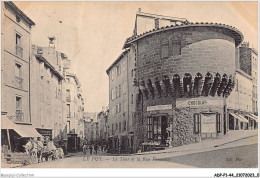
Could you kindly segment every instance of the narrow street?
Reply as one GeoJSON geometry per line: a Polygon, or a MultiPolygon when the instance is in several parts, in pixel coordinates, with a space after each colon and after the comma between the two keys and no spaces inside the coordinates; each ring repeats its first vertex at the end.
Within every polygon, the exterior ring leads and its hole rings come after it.
{"type": "Polygon", "coordinates": [[[123,168],[147,168],[152,167],[161,168],[165,167],[178,168],[221,168],[225,167],[230,168],[257,168],[257,136],[253,136],[251,137],[242,139],[216,147],[206,148],[202,150],[191,150],[175,151],[164,153],[149,153],[141,155],[132,155],[126,156],[114,155],[110,155],[103,152],[99,152],[98,155],[92,154],[91,156],[88,151],[86,155],[81,152],[79,153],[72,154],[62,160],[51,161],[30,165],[20,167],[22,168],[100,168],[104,167],[123,168]]]}

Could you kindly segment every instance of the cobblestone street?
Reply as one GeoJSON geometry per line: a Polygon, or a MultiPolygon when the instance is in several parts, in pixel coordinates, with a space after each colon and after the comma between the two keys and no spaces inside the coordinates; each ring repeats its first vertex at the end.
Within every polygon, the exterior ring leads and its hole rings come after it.
{"type": "Polygon", "coordinates": [[[238,131],[235,133],[229,133],[234,136],[236,140],[227,137],[225,144],[223,140],[219,146],[215,146],[209,142],[208,147],[205,146],[207,141],[191,145],[186,145],[157,152],[145,152],[139,155],[135,154],[126,156],[124,155],[112,155],[99,151],[97,156],[94,154],[90,155],[89,151],[85,154],[82,152],[76,153],[72,153],[62,160],[51,161],[42,163],[24,166],[20,168],[100,168],[104,167],[125,168],[145,168],[154,167],[158,168],[169,167],[175,168],[192,167],[214,167],[212,168],[231,167],[235,168],[244,167],[253,168],[257,167],[257,147],[257,131],[251,131],[251,135],[247,137],[241,137],[240,133],[246,133],[242,131],[238,131]],[[207,160],[211,160],[209,159],[216,160],[209,163],[207,160]],[[240,135],[240,139],[237,139],[238,135],[240,135]],[[194,149],[186,149],[189,147],[194,149]]]}

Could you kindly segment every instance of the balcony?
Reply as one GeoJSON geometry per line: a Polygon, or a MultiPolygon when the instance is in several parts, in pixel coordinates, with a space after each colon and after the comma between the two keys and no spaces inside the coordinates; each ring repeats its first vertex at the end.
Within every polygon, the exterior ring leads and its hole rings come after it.
{"type": "Polygon", "coordinates": [[[23,58],[23,48],[17,45],[16,46],[16,55],[22,58],[23,58]]]}
{"type": "Polygon", "coordinates": [[[19,122],[23,122],[24,118],[24,113],[20,110],[16,110],[16,119],[15,120],[19,122]]]}
{"type": "Polygon", "coordinates": [[[67,102],[71,102],[71,96],[69,95],[70,96],[66,96],[66,100],[67,102]]]}
{"type": "Polygon", "coordinates": [[[23,79],[19,77],[15,76],[15,87],[21,89],[23,89],[23,79]]]}

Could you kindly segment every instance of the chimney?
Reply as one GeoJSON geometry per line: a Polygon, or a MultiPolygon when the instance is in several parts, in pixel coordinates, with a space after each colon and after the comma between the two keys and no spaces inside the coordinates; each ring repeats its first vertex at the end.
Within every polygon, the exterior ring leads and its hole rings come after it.
{"type": "Polygon", "coordinates": [[[49,39],[49,47],[51,47],[55,48],[55,42],[56,38],[53,36],[48,37],[49,39]]]}
{"type": "Polygon", "coordinates": [[[141,12],[141,8],[138,8],[138,12],[141,12]]]}

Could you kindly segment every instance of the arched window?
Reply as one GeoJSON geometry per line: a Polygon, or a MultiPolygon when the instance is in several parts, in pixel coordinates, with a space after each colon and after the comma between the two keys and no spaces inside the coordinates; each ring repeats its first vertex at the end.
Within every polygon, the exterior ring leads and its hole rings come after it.
{"type": "Polygon", "coordinates": [[[204,96],[208,96],[210,88],[212,84],[212,78],[213,78],[211,74],[208,72],[205,77],[204,86],[203,87],[202,94],[200,95],[204,96]]]}
{"type": "Polygon", "coordinates": [[[177,74],[176,73],[173,77],[173,83],[174,87],[173,85],[174,93],[174,94],[176,97],[180,97],[180,93],[181,95],[180,90],[180,76],[177,74]]]}
{"type": "Polygon", "coordinates": [[[186,96],[190,96],[191,95],[192,83],[191,84],[192,80],[192,76],[188,73],[187,72],[184,76],[183,80],[184,94],[186,96]]]}

